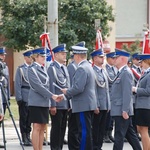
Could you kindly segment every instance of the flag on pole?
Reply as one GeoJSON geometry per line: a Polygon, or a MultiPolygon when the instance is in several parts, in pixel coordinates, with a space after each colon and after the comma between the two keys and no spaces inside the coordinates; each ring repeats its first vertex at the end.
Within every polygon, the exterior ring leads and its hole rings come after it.
{"type": "Polygon", "coordinates": [[[142,53],[145,54],[150,54],[150,50],[149,41],[149,30],[145,32],[143,43],[143,49],[142,53]]]}
{"type": "Polygon", "coordinates": [[[95,50],[97,50],[101,48],[103,51],[103,42],[101,32],[101,30],[97,30],[96,37],[96,38],[95,50]]]}
{"type": "Polygon", "coordinates": [[[42,41],[42,47],[44,47],[46,52],[46,60],[47,62],[54,61],[54,58],[51,46],[50,40],[48,34],[50,33],[45,33],[40,36],[40,40],[42,41]]]}

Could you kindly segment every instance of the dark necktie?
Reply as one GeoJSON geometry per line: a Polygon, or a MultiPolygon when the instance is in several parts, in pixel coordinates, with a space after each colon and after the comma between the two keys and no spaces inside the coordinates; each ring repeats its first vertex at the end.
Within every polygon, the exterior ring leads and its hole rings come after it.
{"type": "Polygon", "coordinates": [[[117,79],[120,74],[119,70],[118,72],[117,70],[117,72],[116,77],[117,79]]]}
{"type": "Polygon", "coordinates": [[[113,67],[111,67],[112,70],[114,75],[116,75],[115,71],[113,67]]]}
{"type": "Polygon", "coordinates": [[[103,69],[101,69],[101,71],[104,81],[107,80],[105,78],[105,74],[103,69]]]}
{"type": "Polygon", "coordinates": [[[62,71],[65,76],[65,71],[63,66],[61,66],[62,71]]]}
{"type": "Polygon", "coordinates": [[[138,66],[137,70],[139,74],[140,73],[141,75],[141,70],[138,66]]]}
{"type": "Polygon", "coordinates": [[[42,65],[41,67],[44,72],[44,67],[42,65]]]}

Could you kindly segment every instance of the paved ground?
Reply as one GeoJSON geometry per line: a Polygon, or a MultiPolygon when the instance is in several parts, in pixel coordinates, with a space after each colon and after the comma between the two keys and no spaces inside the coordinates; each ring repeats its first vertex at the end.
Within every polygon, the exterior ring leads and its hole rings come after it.
{"type": "MultiPolygon", "coordinates": [[[[18,139],[18,137],[15,129],[12,122],[10,121],[5,121],[5,134],[7,142],[6,145],[6,150],[22,150],[22,148],[19,143],[20,143],[18,139]]],[[[108,144],[104,143],[103,150],[112,150],[113,144],[108,144]]],[[[124,148],[124,150],[132,150],[131,146],[127,143],[125,143],[124,148]]],[[[2,131],[3,130],[0,130],[0,142],[1,144],[3,140],[2,131]]],[[[50,147],[48,146],[43,146],[43,150],[50,150],[50,147]]],[[[33,150],[33,148],[31,147],[24,147],[24,150],[33,150]]],[[[65,144],[63,150],[68,150],[67,144],[66,146],[65,144]]],[[[19,132],[18,126],[18,122],[16,122],[17,128],[19,132]]],[[[50,127],[49,125],[48,128],[48,133],[49,133],[50,127]]],[[[48,140],[49,138],[49,134],[48,135],[48,140]]]]}

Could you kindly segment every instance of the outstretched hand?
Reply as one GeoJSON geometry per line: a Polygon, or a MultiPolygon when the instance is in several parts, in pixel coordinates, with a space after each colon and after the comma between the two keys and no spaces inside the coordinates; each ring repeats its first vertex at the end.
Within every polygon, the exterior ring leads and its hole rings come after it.
{"type": "Polygon", "coordinates": [[[68,88],[63,88],[65,89],[61,89],[61,91],[64,92],[62,93],[66,95],[67,89],[68,88]]]}
{"type": "Polygon", "coordinates": [[[52,98],[57,102],[59,102],[63,100],[64,98],[63,94],[59,94],[61,95],[53,95],[52,98]]]}

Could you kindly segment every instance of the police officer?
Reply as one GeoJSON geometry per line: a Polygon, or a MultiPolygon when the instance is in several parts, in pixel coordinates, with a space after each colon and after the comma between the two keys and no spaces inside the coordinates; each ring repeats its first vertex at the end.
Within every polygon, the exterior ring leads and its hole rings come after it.
{"type": "Polygon", "coordinates": [[[3,119],[4,114],[3,110],[2,99],[0,97],[0,121],[4,120],[3,119]]]}
{"type": "Polygon", "coordinates": [[[80,150],[78,149],[87,150],[91,150],[93,149],[92,144],[92,128],[91,130],[92,125],[92,121],[93,111],[97,108],[95,90],[95,82],[94,71],[90,64],[87,60],[87,51],[88,49],[83,47],[77,46],[72,46],[74,57],[75,62],[79,65],[74,75],[72,84],[71,88],[66,89],[62,89],[63,93],[67,95],[68,97],[72,97],[71,102],[72,100],[72,112],[71,116],[73,120],[76,120],[76,123],[74,125],[78,130],[73,133],[77,136],[76,138],[78,139],[72,139],[71,144],[69,148],[71,150],[80,150]]]}
{"type": "MultiPolygon", "coordinates": [[[[63,147],[64,138],[66,129],[67,117],[68,116],[69,102],[66,100],[65,99],[58,103],[51,99],[50,115],[51,119],[51,123],[50,140],[51,145],[50,143],[51,150],[61,150],[63,147]]],[[[70,86],[70,81],[68,72],[67,68],[64,64],[66,60],[66,55],[67,51],[66,48],[66,44],[61,44],[53,48],[54,58],[54,62],[50,64],[49,68],[48,69],[48,73],[50,80],[49,79],[50,89],[51,91],[56,94],[60,94],[62,93],[61,88],[69,88],[70,86]],[[56,86],[59,86],[60,88],[57,87],[56,86]],[[54,84],[56,85],[55,87],[54,84]]]]}
{"type": "Polygon", "coordinates": [[[31,129],[31,123],[29,122],[29,118],[28,101],[28,96],[30,87],[29,84],[27,74],[27,70],[29,65],[31,65],[32,61],[31,54],[32,54],[31,50],[26,50],[28,51],[23,52],[24,60],[25,61],[23,65],[19,66],[16,71],[15,80],[15,84],[14,82],[15,88],[15,92],[16,100],[18,105],[19,115],[19,121],[20,131],[22,136],[22,140],[25,146],[29,146],[33,145],[31,143],[30,135],[31,129]]]}
{"type": "Polygon", "coordinates": [[[132,68],[140,75],[142,71],[140,66],[139,57],[138,53],[134,53],[134,55],[133,53],[131,59],[132,57],[132,68]]]}
{"type": "Polygon", "coordinates": [[[57,101],[62,99],[62,96],[60,96],[56,95],[49,91],[49,78],[46,69],[43,65],[45,64],[45,59],[46,55],[45,51],[43,47],[35,49],[32,52],[32,57],[34,61],[28,68],[28,79],[30,87],[28,99],[29,113],[30,114],[29,117],[30,122],[33,123],[32,140],[33,149],[36,150],[42,149],[43,145],[44,135],[44,131],[46,127],[46,123],[47,125],[49,122],[49,108],[51,104],[50,103],[50,98],[52,98],[57,101]]]}
{"type": "Polygon", "coordinates": [[[132,91],[136,93],[135,108],[135,121],[137,126],[137,130],[138,130],[141,136],[142,146],[143,144],[143,150],[149,150],[150,148],[150,138],[148,133],[148,129],[150,126],[150,91],[150,54],[141,54],[139,55],[140,57],[142,69],[144,69],[144,73],[139,80],[139,82],[137,86],[132,88],[132,91]]]}
{"type": "MultiPolygon", "coordinates": [[[[2,99],[3,107],[4,115],[7,107],[7,104],[9,104],[10,96],[10,85],[9,72],[8,67],[5,62],[6,52],[4,47],[1,47],[0,50],[0,82],[2,83],[2,87],[4,88],[5,93],[0,93],[2,94],[2,99]],[[4,95],[5,94],[5,97],[4,95]]],[[[2,145],[0,145],[0,148],[4,148],[4,146],[2,145]]]]}
{"type": "MultiPolygon", "coordinates": [[[[72,54],[72,60],[73,58],[72,63],[71,61],[67,67],[69,73],[70,81],[71,86],[72,84],[72,80],[76,70],[78,66],[74,60],[74,54],[72,54]]],[[[85,47],[85,41],[82,41],[78,43],[77,42],[76,46],[85,47]]]]}
{"type": "Polygon", "coordinates": [[[96,87],[96,93],[97,103],[98,107],[97,108],[94,112],[93,123],[92,129],[93,133],[93,150],[98,150],[102,149],[103,141],[104,136],[105,132],[106,121],[107,117],[107,113],[110,109],[110,103],[109,88],[108,79],[105,71],[102,67],[102,66],[104,62],[104,54],[102,50],[103,49],[99,49],[92,52],[91,55],[93,62],[93,68],[95,73],[96,87]]]}
{"type": "MultiPolygon", "coordinates": [[[[68,146],[70,150],[72,148],[71,143],[72,145],[72,139],[75,140],[77,140],[77,134],[74,134],[75,131],[79,131],[78,130],[74,124],[76,124],[76,120],[75,120],[71,117],[72,111],[72,110],[73,109],[70,109],[68,113],[69,114],[68,121],[68,146]]],[[[74,54],[72,54],[72,63],[71,61],[67,67],[70,79],[70,84],[72,87],[72,84],[73,78],[78,66],[74,59],[74,54]]],[[[85,47],[85,42],[83,41],[80,42],[75,45],[78,46],[85,47]]],[[[71,107],[72,108],[71,99],[70,102],[71,107]]]]}
{"type": "Polygon", "coordinates": [[[115,49],[116,56],[115,61],[115,65],[118,69],[117,77],[116,78],[112,85],[111,98],[111,115],[113,118],[115,122],[115,136],[114,134],[115,139],[114,143],[113,150],[122,150],[123,148],[123,144],[125,136],[126,138],[131,145],[134,150],[141,150],[141,147],[137,136],[135,132],[132,124],[132,120],[131,116],[133,115],[133,106],[132,93],[133,79],[130,68],[127,66],[128,58],[130,55],[129,53],[123,50],[115,49]]]}
{"type": "MultiPolygon", "coordinates": [[[[134,79],[134,86],[136,86],[141,76],[141,71],[142,73],[140,65],[139,57],[138,53],[135,53],[131,55],[133,56],[131,57],[132,59],[131,71],[132,71],[134,79]]],[[[137,134],[139,140],[141,140],[141,136],[140,138],[139,134],[137,130],[137,127],[135,121],[135,115],[137,114],[134,113],[134,117],[133,115],[132,120],[133,126],[137,134]]],[[[134,92],[133,99],[133,105],[134,111],[135,113],[135,102],[136,96],[134,92]]]]}
{"type": "MultiPolygon", "coordinates": [[[[115,78],[117,73],[117,69],[114,65],[114,63],[115,57],[114,59],[115,52],[109,52],[111,53],[107,53],[106,56],[106,61],[107,61],[104,68],[105,68],[106,73],[108,78],[109,86],[109,93],[111,92],[111,88],[113,81],[115,78]]],[[[107,115],[106,125],[106,129],[104,138],[104,142],[109,143],[115,142],[114,141],[114,139],[112,135],[113,125],[113,120],[111,116],[110,115],[110,110],[107,115]]]]}
{"type": "Polygon", "coordinates": [[[4,115],[5,113],[7,104],[6,101],[10,100],[10,85],[9,72],[8,67],[5,62],[6,52],[4,47],[2,48],[0,48],[0,62],[4,63],[3,64],[3,66],[4,67],[0,68],[0,71],[3,71],[1,72],[0,73],[0,82],[1,82],[3,87],[4,87],[7,99],[6,100],[3,94],[2,95],[3,105],[4,111],[4,115]]]}

